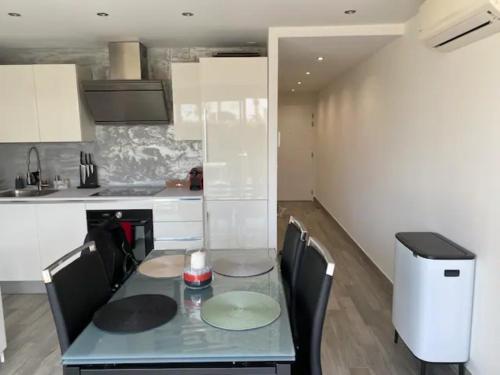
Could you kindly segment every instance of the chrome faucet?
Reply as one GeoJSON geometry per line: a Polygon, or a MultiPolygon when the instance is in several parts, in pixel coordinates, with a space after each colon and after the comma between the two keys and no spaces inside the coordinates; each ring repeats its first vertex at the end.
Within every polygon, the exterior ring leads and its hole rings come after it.
{"type": "Polygon", "coordinates": [[[34,151],[36,155],[37,161],[37,168],[38,176],[37,187],[39,191],[42,190],[42,175],[40,158],[38,150],[35,146],[33,146],[29,149],[28,153],[27,168],[28,169],[27,174],[27,184],[29,185],[33,185],[33,183],[30,169],[31,157],[31,152],[34,151]]]}

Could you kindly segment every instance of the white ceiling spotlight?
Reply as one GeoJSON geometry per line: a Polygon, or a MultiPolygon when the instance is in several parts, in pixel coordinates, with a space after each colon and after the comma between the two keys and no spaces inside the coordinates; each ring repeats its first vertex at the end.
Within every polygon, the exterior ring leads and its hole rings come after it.
{"type": "Polygon", "coordinates": [[[291,92],[295,92],[295,89],[293,88],[292,87],[291,92]]]}
{"type": "Polygon", "coordinates": [[[102,17],[108,17],[109,15],[109,13],[103,12],[100,12],[96,13],[97,16],[102,17]]]}
{"type": "Polygon", "coordinates": [[[312,74],[308,71],[307,70],[305,74],[307,75],[309,75],[312,74]]]}
{"type": "Polygon", "coordinates": [[[302,82],[300,81],[297,82],[298,85],[302,85],[302,82]]]}
{"type": "Polygon", "coordinates": [[[16,12],[9,12],[8,15],[12,17],[21,17],[21,14],[16,12]]]}
{"type": "Polygon", "coordinates": [[[353,15],[357,13],[357,10],[353,9],[350,9],[346,10],[343,12],[347,15],[353,15]]]}
{"type": "Polygon", "coordinates": [[[323,61],[324,59],[324,57],[320,56],[318,58],[317,56],[317,61],[323,61]]]}
{"type": "Polygon", "coordinates": [[[181,12],[182,16],[186,17],[190,17],[194,16],[194,13],[190,12],[182,12],[182,14],[181,12]]]}

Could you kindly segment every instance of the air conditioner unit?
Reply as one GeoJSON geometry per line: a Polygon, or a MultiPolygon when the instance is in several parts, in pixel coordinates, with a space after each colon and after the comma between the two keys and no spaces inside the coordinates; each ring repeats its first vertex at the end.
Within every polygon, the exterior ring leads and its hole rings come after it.
{"type": "Polygon", "coordinates": [[[419,14],[420,24],[419,37],[430,47],[442,51],[451,51],[466,45],[500,31],[500,0],[427,0],[422,4],[419,14]]]}

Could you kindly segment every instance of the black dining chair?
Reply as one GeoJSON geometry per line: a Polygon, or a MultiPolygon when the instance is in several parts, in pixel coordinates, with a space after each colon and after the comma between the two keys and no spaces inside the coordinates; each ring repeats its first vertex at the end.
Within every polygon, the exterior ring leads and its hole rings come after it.
{"type": "Polygon", "coordinates": [[[290,216],[289,221],[285,235],[283,247],[281,253],[281,261],[280,268],[288,306],[290,311],[292,312],[293,298],[298,272],[301,261],[302,255],[306,245],[308,234],[303,224],[293,216],[290,216]]]}
{"type": "Polygon", "coordinates": [[[125,234],[119,223],[113,220],[110,220],[106,222],[90,229],[85,238],[84,242],[86,243],[91,241],[95,242],[97,250],[100,255],[104,265],[108,279],[113,290],[117,290],[136,268],[138,262],[133,253],[126,239],[125,234]]]}
{"type": "Polygon", "coordinates": [[[94,313],[109,300],[112,294],[108,279],[100,256],[96,249],[95,243],[89,242],[67,254],[42,271],[42,275],[46,288],[50,305],[52,312],[60,345],[61,353],[65,352],[74,340],[91,321],[94,313]]]}
{"type": "Polygon", "coordinates": [[[295,302],[293,319],[297,320],[292,325],[297,328],[294,339],[296,348],[296,361],[293,366],[293,375],[322,375],[321,360],[321,345],[323,325],[330,293],[335,265],[327,250],[314,238],[310,237],[303,253],[296,284],[295,302]]]}

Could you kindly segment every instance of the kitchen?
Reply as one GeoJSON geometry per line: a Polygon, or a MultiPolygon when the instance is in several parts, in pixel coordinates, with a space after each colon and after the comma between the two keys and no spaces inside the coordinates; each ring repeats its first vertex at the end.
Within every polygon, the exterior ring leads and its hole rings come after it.
{"type": "Polygon", "coordinates": [[[499,179],[494,172],[499,155],[497,118],[500,8],[498,0],[427,0],[377,1],[277,0],[246,3],[223,0],[201,2],[176,0],[48,2],[5,0],[0,7],[0,374],[209,374],[341,374],[358,375],[493,374],[500,371],[495,356],[500,344],[492,334],[498,326],[498,260],[497,243],[499,179]]]}
{"type": "Polygon", "coordinates": [[[134,260],[139,264],[150,254],[181,249],[243,249],[268,248],[267,202],[267,154],[260,151],[267,141],[267,65],[264,47],[224,48],[147,48],[139,42],[111,42],[103,49],[52,49],[8,51],[1,59],[0,74],[2,89],[2,123],[18,123],[17,128],[5,127],[0,131],[2,162],[2,186],[7,189],[0,192],[0,214],[4,240],[0,249],[2,260],[0,267],[2,293],[9,295],[32,295],[46,292],[42,272],[90,239],[91,232],[112,220],[130,228],[127,234],[134,260]]]}

